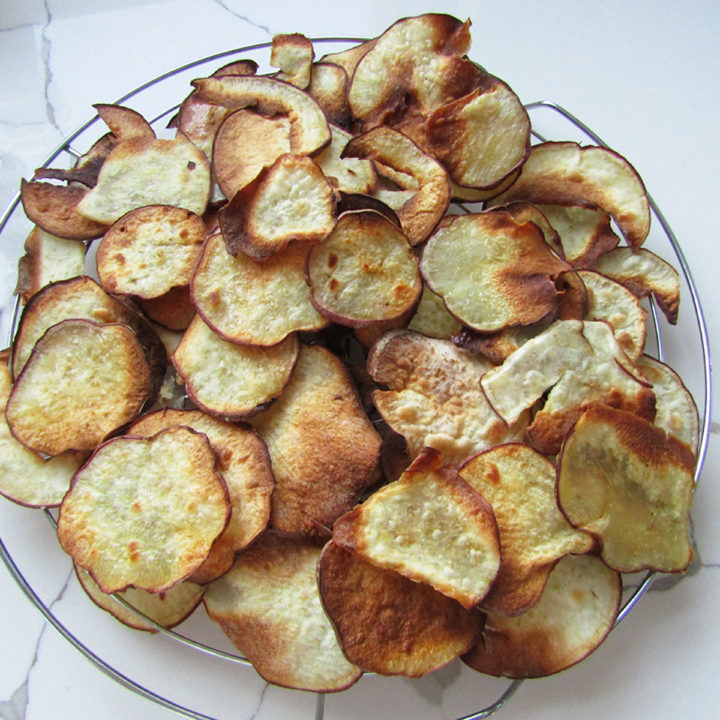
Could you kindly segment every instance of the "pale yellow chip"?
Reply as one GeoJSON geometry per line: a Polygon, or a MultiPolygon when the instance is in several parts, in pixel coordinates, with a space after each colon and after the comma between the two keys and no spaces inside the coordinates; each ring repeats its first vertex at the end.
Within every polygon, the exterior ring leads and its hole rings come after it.
{"type": "Polygon", "coordinates": [[[118,143],[103,164],[96,186],[86,193],[76,209],[85,217],[101,223],[111,224],[131,210],[147,205],[170,205],[186,209],[201,216],[207,207],[211,187],[210,166],[205,156],[195,145],[179,133],[174,140],[163,139],[135,138],[118,143]]]}
{"type": "Polygon", "coordinates": [[[208,613],[266,681],[285,687],[322,692],[340,691],[355,683],[363,672],[347,660],[341,651],[332,626],[320,602],[316,576],[320,548],[310,543],[265,534],[239,556],[233,568],[208,588],[204,600],[208,613]]]}
{"type": "Polygon", "coordinates": [[[500,546],[497,526],[492,509],[485,499],[458,475],[457,471],[448,466],[443,466],[438,451],[427,449],[421,453],[397,480],[379,489],[360,505],[337,520],[333,527],[333,542],[358,553],[367,561],[379,567],[396,571],[410,579],[428,584],[443,594],[456,600],[466,608],[474,607],[485,597],[497,575],[500,565],[500,546]]]}
{"type": "Polygon", "coordinates": [[[72,486],[61,505],[57,529],[61,544],[79,565],[89,571],[103,592],[110,593],[133,586],[153,592],[164,591],[188,577],[206,558],[214,541],[224,529],[228,521],[230,505],[225,484],[215,467],[215,455],[206,437],[188,428],[170,428],[150,438],[123,436],[112,439],[100,446],[74,478],[72,486]]]}

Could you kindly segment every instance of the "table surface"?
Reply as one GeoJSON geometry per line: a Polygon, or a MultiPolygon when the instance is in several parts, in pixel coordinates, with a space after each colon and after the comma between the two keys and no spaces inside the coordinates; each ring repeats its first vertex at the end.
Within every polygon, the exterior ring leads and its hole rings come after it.
{"type": "MultiPolygon", "coordinates": [[[[715,210],[719,191],[717,133],[720,104],[720,54],[716,43],[720,27],[720,2],[643,0],[452,3],[418,3],[372,0],[349,6],[322,0],[249,4],[235,0],[96,0],[92,3],[76,0],[0,0],[0,207],[5,207],[17,192],[20,176],[29,177],[61,140],[92,115],[91,103],[111,102],[149,78],[196,58],[269,39],[278,32],[301,32],[311,36],[375,36],[399,17],[435,10],[473,19],[471,57],[508,82],[524,101],[553,100],[571,110],[635,165],[681,244],[708,318],[711,354],[717,356],[717,323],[712,309],[720,305],[715,210]]],[[[685,578],[661,579],[591,658],[552,678],[524,683],[497,717],[567,720],[633,716],[636,720],[716,717],[718,708],[720,559],[718,522],[718,426],[712,425],[707,456],[692,512],[696,557],[685,578]]],[[[225,665],[172,645],[162,650],[165,667],[153,667],[154,646],[166,641],[128,630],[91,606],[76,584],[68,560],[59,550],[47,552],[47,524],[38,513],[3,502],[0,508],[0,535],[21,529],[27,539],[14,553],[32,568],[33,586],[56,614],[82,625],[85,641],[112,658],[119,647],[133,659],[117,661],[124,673],[174,697],[201,703],[192,706],[213,716],[241,719],[314,718],[316,696],[267,686],[249,669],[225,665]],[[237,697],[231,708],[212,701],[232,685],[237,697]]],[[[177,716],[109,679],[47,625],[0,563],[0,646],[4,649],[0,672],[0,716],[3,720],[92,717],[161,719],[177,716]]],[[[498,686],[454,664],[420,681],[367,677],[349,691],[324,699],[327,720],[373,717],[457,718],[494,700],[498,686]]],[[[20,238],[0,246],[2,329],[6,334],[20,238]]],[[[692,368],[686,380],[693,389],[702,388],[701,374],[692,368]]],[[[698,333],[692,325],[678,328],[675,343],[698,333]]]]}

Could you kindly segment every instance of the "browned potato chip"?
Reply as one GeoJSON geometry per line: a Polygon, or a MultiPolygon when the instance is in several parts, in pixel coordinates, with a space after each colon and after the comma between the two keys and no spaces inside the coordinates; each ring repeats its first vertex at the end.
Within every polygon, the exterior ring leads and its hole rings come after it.
{"type": "Polygon", "coordinates": [[[174,287],[156,298],[136,298],[146,317],[169,331],[178,332],[185,330],[190,324],[196,313],[195,307],[191,298],[189,285],[174,287]]]}
{"type": "Polygon", "coordinates": [[[96,324],[86,320],[65,320],[49,329],[35,345],[29,358],[11,391],[6,410],[7,421],[14,436],[28,448],[49,455],[58,455],[67,450],[91,450],[109,434],[135,418],[153,391],[151,372],[143,349],[136,335],[127,326],[118,324],[96,324]]]}
{"type": "Polygon", "coordinates": [[[322,62],[336,65],[344,69],[348,77],[352,77],[358,63],[370,49],[372,49],[376,43],[376,39],[370,39],[341,51],[326,54],[321,57],[320,62],[322,62]]]}
{"type": "Polygon", "coordinates": [[[210,414],[236,420],[247,416],[263,406],[272,402],[280,395],[288,382],[298,357],[300,346],[296,335],[292,334],[280,343],[271,347],[257,347],[240,345],[226,341],[205,324],[197,315],[184,334],[173,356],[174,365],[184,382],[187,393],[196,405],[210,414]]]}
{"type": "Polygon", "coordinates": [[[110,292],[136,296],[146,299],[160,297],[175,287],[189,285],[206,236],[205,225],[199,216],[186,209],[164,205],[148,205],[131,211],[117,220],[104,235],[99,245],[96,256],[98,275],[103,286],[110,292]]]}
{"type": "Polygon", "coordinates": [[[609,568],[597,557],[590,555],[566,556],[555,565],[539,604],[522,615],[513,618],[494,612],[487,616],[481,639],[462,659],[467,665],[483,673],[514,678],[542,677],[556,673],[573,665],[586,657],[602,643],[612,628],[618,613],[621,596],[621,582],[619,574],[609,568]]]}
{"type": "Polygon", "coordinates": [[[315,159],[320,168],[336,190],[343,193],[367,195],[374,190],[377,180],[376,171],[371,160],[342,156],[348,142],[354,137],[339,127],[331,124],[332,141],[315,159]]]}
{"type": "Polygon", "coordinates": [[[307,88],[308,92],[320,106],[331,124],[343,127],[347,127],[350,123],[350,112],[347,99],[347,92],[349,84],[348,74],[342,66],[328,62],[323,61],[312,64],[310,83],[307,88]]]}
{"type": "Polygon", "coordinates": [[[485,499],[458,475],[457,471],[442,464],[440,453],[427,447],[413,462],[398,479],[376,491],[361,505],[337,519],[333,527],[333,541],[345,548],[355,551],[373,565],[398,572],[414,581],[425,583],[469,609],[478,604],[488,592],[500,566],[500,549],[497,526],[492,509],[485,499]]]}
{"type": "Polygon", "coordinates": [[[265,444],[253,429],[245,424],[224,422],[196,410],[175,410],[167,408],[142,416],[129,430],[130,434],[150,437],[165,429],[180,426],[188,427],[207,437],[218,459],[218,466],[227,487],[231,508],[231,514],[227,527],[214,543],[206,559],[190,576],[193,581],[205,584],[221,576],[232,566],[236,552],[245,548],[265,530],[269,519],[271,497],[275,484],[269,457],[265,444]]]}
{"type": "Polygon", "coordinates": [[[589,408],[576,423],[565,440],[558,463],[558,503],[572,524],[595,535],[600,542],[602,559],[611,567],[623,572],[651,569],[666,572],[684,571],[694,555],[689,535],[689,513],[693,495],[695,458],[688,446],[634,414],[599,405],[589,408]]]}
{"type": "Polygon", "coordinates": [[[322,603],[337,633],[344,654],[352,662],[366,671],[389,675],[420,677],[441,667],[469,649],[477,637],[481,626],[482,614],[475,610],[466,610],[456,601],[438,592],[428,585],[410,580],[395,571],[379,568],[332,541],[324,547],[318,566],[318,581],[322,603]]]}
{"type": "Polygon", "coordinates": [[[47,232],[60,237],[76,240],[90,240],[101,236],[109,223],[88,218],[78,210],[78,206],[84,199],[89,191],[78,185],[70,185],[64,186],[34,181],[30,182],[23,180],[21,184],[21,200],[25,213],[30,220],[47,232]]]}
{"type": "Polygon", "coordinates": [[[117,594],[121,600],[132,607],[127,607],[115,595],[103,592],[87,570],[75,564],[76,575],[82,587],[94,603],[114,616],[123,623],[133,628],[153,633],[158,631],[154,623],[166,628],[172,628],[184,621],[200,604],[205,590],[203,586],[187,581],[180,582],[162,593],[151,593],[145,590],[131,587],[117,594]],[[148,622],[142,615],[147,617],[153,622],[148,622]],[[137,610],[143,615],[133,612],[137,610]]]}
{"type": "Polygon", "coordinates": [[[109,225],[131,210],[147,205],[170,205],[187,209],[201,216],[207,205],[210,193],[210,171],[209,164],[204,154],[182,134],[178,134],[174,140],[138,137],[118,143],[104,162],[99,175],[97,185],[85,194],[77,206],[77,211],[90,220],[109,225]]]}
{"type": "Polygon", "coordinates": [[[103,592],[110,593],[125,589],[130,585],[156,593],[166,590],[190,575],[205,559],[214,541],[224,529],[229,519],[230,505],[225,484],[215,468],[215,455],[206,437],[188,428],[179,427],[165,430],[150,438],[124,436],[112,439],[101,445],[74,477],[71,487],[61,504],[57,527],[59,541],[78,565],[88,570],[103,592]]]}
{"type": "Polygon", "coordinates": [[[591,535],[572,527],[557,506],[555,490],[555,465],[527,445],[514,443],[500,445],[477,455],[465,462],[459,469],[460,476],[486,499],[492,507],[499,529],[501,556],[500,569],[491,589],[482,602],[483,609],[508,615],[518,615],[526,611],[540,600],[547,578],[555,562],[565,555],[585,553],[592,549],[594,543],[591,535]]]}
{"type": "Polygon", "coordinates": [[[311,250],[308,257],[307,274],[311,288],[312,300],[321,313],[343,325],[360,326],[396,319],[411,309],[418,299],[422,286],[417,259],[406,237],[384,216],[371,210],[343,213],[327,238],[311,250]]]}
{"type": "Polygon", "coordinates": [[[363,491],[377,480],[379,453],[381,440],[364,412],[348,372],[340,360],[322,346],[303,346],[289,385],[277,401],[267,410],[253,417],[251,422],[268,445],[277,484],[272,498],[271,527],[285,534],[327,536],[335,519],[355,505],[363,491]]]}
{"type": "Polygon", "coordinates": [[[464,324],[481,332],[489,332],[516,325],[527,325],[538,321],[553,311],[561,300],[555,280],[570,267],[554,254],[536,225],[529,222],[519,223],[506,213],[490,212],[456,216],[442,225],[432,236],[425,247],[421,262],[421,271],[429,287],[443,299],[450,312],[464,324]]]}
{"type": "Polygon", "coordinates": [[[301,244],[293,244],[259,264],[241,252],[234,258],[228,251],[222,235],[218,233],[208,237],[194,274],[191,289],[194,304],[205,322],[228,341],[251,345],[271,346],[280,342],[291,333],[300,330],[316,330],[327,326],[330,322],[314,308],[311,301],[310,290],[304,272],[309,248],[301,244]]]}
{"type": "Polygon", "coordinates": [[[133,138],[148,138],[152,139],[156,137],[155,132],[145,118],[139,113],[131,108],[119,105],[98,103],[93,105],[99,116],[108,127],[116,143],[133,138]]]}
{"type": "Polygon", "coordinates": [[[629,245],[636,248],[644,242],[650,228],[650,211],[648,198],[642,180],[627,160],[615,152],[604,147],[589,146],[583,147],[573,142],[548,142],[533,146],[517,180],[509,189],[493,199],[492,203],[497,204],[520,199],[544,205],[590,203],[597,205],[614,218],[629,245]]]}
{"type": "Polygon", "coordinates": [[[310,83],[314,53],[312,42],[305,36],[299,33],[275,35],[272,41],[270,63],[273,67],[279,68],[278,78],[288,82],[302,89],[306,89],[310,83]]]}
{"type": "Polygon", "coordinates": [[[327,236],[335,225],[335,205],[332,187],[320,168],[311,158],[302,155],[283,154],[252,182],[236,193],[232,200],[219,212],[219,224],[229,252],[234,255],[241,251],[255,260],[264,261],[287,247],[290,242],[317,243],[327,236]]]}
{"type": "Polygon", "coordinates": [[[347,660],[341,650],[331,624],[321,605],[316,578],[316,568],[321,549],[307,542],[284,539],[266,533],[239,556],[232,570],[209,587],[203,599],[208,613],[266,681],[286,687],[321,692],[340,691],[355,683],[363,672],[347,660]]]}
{"type": "Polygon", "coordinates": [[[546,241],[557,255],[563,259],[567,259],[558,233],[538,206],[532,203],[521,200],[516,201],[512,201],[502,205],[497,205],[490,208],[494,211],[503,211],[509,213],[518,223],[530,222],[534,223],[541,230],[546,241]]]}

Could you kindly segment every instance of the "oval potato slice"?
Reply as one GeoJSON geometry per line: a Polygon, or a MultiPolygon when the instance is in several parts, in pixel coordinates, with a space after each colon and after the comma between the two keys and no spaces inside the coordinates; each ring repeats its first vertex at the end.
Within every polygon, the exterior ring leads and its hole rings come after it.
{"type": "Polygon", "coordinates": [[[464,608],[456,601],[438,592],[428,585],[410,580],[397,572],[376,567],[356,554],[331,541],[324,548],[318,564],[318,583],[323,606],[336,631],[344,654],[351,662],[369,672],[410,677],[420,677],[443,666],[469,649],[479,634],[483,613],[464,608]]]}
{"type": "Polygon", "coordinates": [[[534,678],[554,674],[573,665],[588,656],[603,642],[614,625],[620,605],[622,588],[619,574],[609,568],[594,555],[569,555],[558,561],[550,575],[541,600],[536,606],[520,616],[510,617],[497,613],[488,614],[480,641],[462,659],[468,666],[483,673],[514,678],[534,678]]]}
{"type": "Polygon", "coordinates": [[[602,559],[611,567],[621,572],[633,572],[644,569],[666,572],[683,572],[694,556],[689,534],[689,515],[694,487],[695,457],[689,447],[660,428],[633,414],[598,404],[585,410],[566,438],[558,461],[557,502],[572,524],[596,536],[600,542],[602,559]]]}
{"type": "Polygon", "coordinates": [[[333,692],[346,689],[360,678],[362,671],[347,660],[338,643],[332,626],[321,604],[316,577],[320,548],[308,542],[285,539],[266,533],[239,556],[233,568],[209,587],[204,597],[207,612],[266,681],[285,687],[322,692],[333,692]]]}

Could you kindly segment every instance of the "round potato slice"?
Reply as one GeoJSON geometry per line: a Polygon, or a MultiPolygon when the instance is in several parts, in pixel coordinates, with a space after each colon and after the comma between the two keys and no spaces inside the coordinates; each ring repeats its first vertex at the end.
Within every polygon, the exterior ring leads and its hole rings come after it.
{"type": "Polygon", "coordinates": [[[607,564],[621,572],[632,572],[645,569],[673,572],[685,571],[694,555],[689,535],[689,514],[693,496],[695,459],[688,446],[634,414],[599,405],[590,408],[581,416],[565,440],[558,463],[557,487],[558,503],[572,524],[596,536],[601,546],[601,555],[607,564]]]}
{"type": "Polygon", "coordinates": [[[150,438],[124,436],[112,439],[101,445],[75,476],[71,488],[61,504],[57,528],[61,544],[78,565],[88,570],[103,592],[110,593],[125,589],[130,585],[156,593],[164,591],[188,577],[206,558],[214,541],[224,529],[229,519],[230,507],[226,486],[216,467],[215,455],[206,437],[188,428],[179,427],[165,430],[150,438]]]}
{"type": "Polygon", "coordinates": [[[373,211],[356,211],[342,214],[328,238],[312,249],[308,258],[307,272],[314,304],[325,315],[342,325],[361,326],[394,319],[404,314],[416,303],[422,288],[417,259],[403,233],[381,214],[373,211]]]}
{"type": "Polygon", "coordinates": [[[213,545],[207,558],[191,577],[194,582],[205,584],[221,576],[232,566],[236,552],[245,548],[265,529],[269,521],[271,497],[275,484],[266,444],[248,424],[223,422],[198,410],[177,410],[165,408],[144,416],[131,426],[128,433],[145,437],[150,437],[167,428],[182,426],[191,428],[207,437],[218,458],[220,470],[227,486],[231,507],[231,515],[227,527],[213,545]]]}
{"type": "Polygon", "coordinates": [[[98,275],[102,285],[110,292],[146,298],[155,298],[163,295],[175,287],[189,285],[206,236],[205,225],[199,216],[182,208],[163,205],[149,205],[129,212],[114,223],[105,234],[100,242],[96,256],[98,275]]]}
{"type": "Polygon", "coordinates": [[[516,678],[542,677],[556,673],[584,659],[602,643],[614,625],[621,599],[621,582],[619,574],[609,568],[594,555],[569,555],[558,561],[550,575],[540,603],[516,618],[492,612],[487,616],[481,639],[462,659],[472,668],[486,674],[516,678]]]}
{"type": "Polygon", "coordinates": [[[259,264],[241,252],[235,257],[228,252],[222,235],[218,233],[208,238],[193,277],[191,293],[196,308],[207,324],[228,341],[251,345],[271,346],[280,342],[293,332],[300,330],[316,330],[327,326],[330,322],[312,306],[309,287],[304,272],[309,248],[299,244],[293,244],[259,264]]]}
{"type": "Polygon", "coordinates": [[[499,528],[501,551],[501,563],[497,578],[482,604],[483,609],[517,616],[539,602],[547,578],[556,560],[567,554],[588,552],[594,545],[592,536],[571,526],[557,506],[555,490],[555,467],[551,461],[525,444],[512,443],[501,445],[474,456],[459,468],[459,475],[486,499],[492,507],[499,528]]]}
{"type": "Polygon", "coordinates": [[[411,581],[397,572],[376,567],[356,554],[331,541],[324,547],[318,566],[318,581],[322,603],[337,633],[344,654],[351,662],[367,671],[388,675],[421,676],[438,669],[468,650],[475,641],[480,631],[482,615],[479,611],[465,609],[456,601],[438,592],[428,585],[411,581]]]}
{"type": "Polygon", "coordinates": [[[430,288],[443,298],[450,312],[466,325],[478,331],[489,332],[516,325],[526,325],[539,321],[557,307],[561,297],[555,281],[560,274],[570,269],[569,265],[554,254],[536,225],[529,222],[519,223],[502,211],[455,216],[436,231],[426,245],[421,262],[421,271],[430,288]]]}
{"type": "Polygon", "coordinates": [[[76,564],[75,569],[76,575],[82,587],[94,603],[114,616],[124,624],[136,629],[147,631],[152,633],[157,632],[156,626],[137,613],[133,609],[165,628],[172,628],[184,621],[200,604],[205,590],[203,586],[187,581],[180,582],[162,593],[154,593],[131,587],[118,593],[120,599],[132,607],[127,607],[112,594],[104,593],[93,579],[89,572],[76,564]]]}
{"type": "Polygon", "coordinates": [[[232,642],[253,665],[259,674],[269,682],[286,687],[321,692],[333,692],[345,689],[357,681],[363,672],[348,661],[341,650],[330,622],[321,605],[316,576],[321,549],[307,542],[284,539],[266,533],[239,556],[233,568],[208,588],[204,600],[209,616],[217,622],[232,642]]]}
{"type": "Polygon", "coordinates": [[[14,436],[28,448],[52,456],[71,450],[92,450],[111,433],[136,417],[153,391],[151,372],[143,349],[137,337],[127,326],[119,324],[100,325],[84,320],[65,320],[49,329],[35,345],[29,360],[13,386],[6,409],[7,422],[14,436]]]}
{"type": "Polygon", "coordinates": [[[174,365],[184,381],[187,393],[196,404],[210,414],[232,419],[239,419],[247,416],[278,397],[288,382],[298,357],[300,345],[296,334],[290,335],[280,343],[271,347],[257,347],[240,345],[226,341],[205,324],[197,315],[186,331],[173,356],[174,365]]]}

